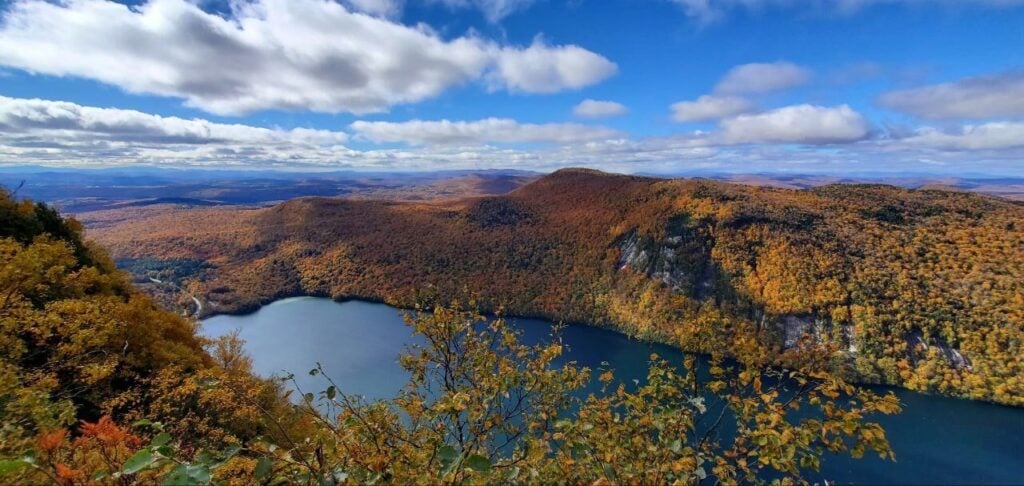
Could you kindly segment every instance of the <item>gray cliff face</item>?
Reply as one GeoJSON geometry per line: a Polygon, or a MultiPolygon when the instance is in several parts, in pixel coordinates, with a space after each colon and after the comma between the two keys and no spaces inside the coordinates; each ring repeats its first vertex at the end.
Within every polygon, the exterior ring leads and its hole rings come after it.
{"type": "Polygon", "coordinates": [[[805,336],[812,340],[815,344],[820,344],[824,342],[822,334],[822,325],[811,317],[800,317],[792,315],[787,315],[780,319],[780,326],[783,332],[784,338],[784,348],[788,349],[796,347],[805,336]]]}
{"type": "Polygon", "coordinates": [[[819,345],[824,344],[830,340],[840,340],[839,344],[844,348],[847,353],[852,355],[857,353],[859,348],[858,341],[854,327],[849,324],[844,324],[836,330],[836,324],[827,318],[816,317],[811,315],[785,315],[779,317],[777,325],[783,336],[783,349],[797,348],[804,339],[808,339],[812,344],[819,345]]]}
{"type": "MultiPolygon", "coordinates": [[[[716,284],[716,274],[709,248],[693,229],[675,223],[676,229],[663,239],[657,240],[640,235],[632,231],[623,236],[617,246],[620,251],[617,266],[617,270],[635,272],[662,283],[673,291],[701,301],[712,295],[716,284]]],[[[840,328],[828,318],[811,315],[794,315],[766,316],[761,314],[759,318],[763,325],[774,326],[777,330],[784,349],[796,348],[805,339],[814,344],[823,344],[829,340],[839,340],[846,353],[852,356],[857,354],[861,348],[855,327],[850,324],[842,324],[840,328]]],[[[920,348],[926,351],[934,347],[957,369],[971,369],[970,360],[959,350],[939,339],[926,339],[918,332],[907,336],[912,360],[916,358],[914,349],[920,348]]]]}
{"type": "Polygon", "coordinates": [[[620,255],[617,266],[620,271],[627,270],[646,275],[650,278],[660,281],[673,291],[701,299],[713,285],[712,277],[705,269],[711,259],[698,248],[694,248],[700,243],[693,239],[692,235],[673,235],[659,241],[637,235],[635,231],[623,238],[619,245],[620,255]]]}
{"type": "Polygon", "coordinates": [[[627,237],[620,246],[619,270],[633,269],[635,271],[642,271],[646,273],[648,259],[646,251],[641,248],[641,239],[633,232],[627,237]]]}
{"type": "Polygon", "coordinates": [[[942,339],[937,337],[928,339],[917,329],[904,336],[907,341],[910,354],[912,359],[916,361],[925,353],[934,348],[956,369],[964,369],[971,370],[972,366],[970,360],[958,349],[952,346],[942,339]]]}

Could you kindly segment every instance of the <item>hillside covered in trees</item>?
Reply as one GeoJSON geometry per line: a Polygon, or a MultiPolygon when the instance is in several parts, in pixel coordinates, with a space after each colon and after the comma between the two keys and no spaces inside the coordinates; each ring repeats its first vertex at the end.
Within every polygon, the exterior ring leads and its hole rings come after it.
{"type": "Polygon", "coordinates": [[[555,335],[551,341],[527,347],[502,319],[487,319],[454,303],[407,315],[408,325],[426,342],[400,357],[410,382],[392,401],[369,402],[350,396],[326,376],[323,391],[293,394],[281,385],[289,380],[256,378],[235,334],[211,342],[196,335],[196,322],[168,312],[134,289],[101,250],[83,241],[79,225],[43,205],[0,197],[0,484],[98,484],[192,484],[545,483],[667,482],[732,484],[767,478],[800,480],[819,468],[823,455],[833,453],[894,457],[883,429],[869,418],[901,410],[897,398],[854,387],[820,369],[784,372],[770,367],[768,355],[759,348],[722,340],[699,380],[697,359],[671,364],[652,355],[647,381],[628,387],[616,382],[613,369],[598,369],[602,392],[584,397],[577,393],[591,378],[591,370],[570,363],[554,366],[564,347],[555,335]]]}
{"type": "Polygon", "coordinates": [[[183,262],[203,270],[182,280],[182,291],[203,301],[203,313],[244,312],[280,297],[301,294],[373,299],[407,307],[431,298],[449,299],[476,291],[485,310],[502,307],[512,314],[584,322],[707,352],[712,335],[750,334],[784,361],[798,354],[814,354],[850,379],[1024,406],[1024,205],[975,194],[933,190],[908,190],[878,185],[835,185],[806,190],[759,188],[702,180],[669,180],[624,176],[572,169],[559,171],[503,196],[430,203],[303,198],[265,209],[214,208],[168,209],[131,219],[108,213],[86,215],[87,222],[104,222],[89,234],[113,250],[115,257],[183,262]]]}

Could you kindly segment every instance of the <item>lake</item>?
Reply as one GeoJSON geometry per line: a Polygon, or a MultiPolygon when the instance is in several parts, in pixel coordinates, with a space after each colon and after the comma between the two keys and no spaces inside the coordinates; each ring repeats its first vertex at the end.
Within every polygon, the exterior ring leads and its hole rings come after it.
{"type": "MultiPolygon", "coordinates": [[[[383,304],[358,301],[336,302],[326,298],[301,297],[278,300],[251,314],[239,316],[214,316],[203,321],[203,333],[214,338],[239,328],[257,373],[265,376],[294,373],[299,386],[306,392],[317,392],[326,387],[322,380],[307,374],[319,361],[343,391],[373,399],[392,398],[407,380],[396,359],[406,345],[416,342],[402,320],[402,311],[383,304]]],[[[1024,409],[929,395],[894,389],[905,407],[902,415],[873,417],[885,427],[898,462],[885,462],[872,455],[860,460],[837,456],[825,457],[820,477],[843,483],[866,484],[1024,484],[1024,409]]],[[[565,358],[593,368],[607,361],[616,372],[616,377],[625,381],[645,377],[649,355],[653,352],[678,363],[683,353],[668,346],[638,342],[614,331],[573,324],[564,329],[561,336],[568,347],[565,358]]],[[[550,335],[551,322],[534,319],[509,319],[529,343],[538,342],[550,335]]]]}

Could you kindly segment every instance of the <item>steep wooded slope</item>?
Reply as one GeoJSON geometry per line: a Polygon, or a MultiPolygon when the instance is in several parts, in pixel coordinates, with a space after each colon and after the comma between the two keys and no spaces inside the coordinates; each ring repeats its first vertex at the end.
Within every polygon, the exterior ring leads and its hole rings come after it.
{"type": "Polygon", "coordinates": [[[511,313],[593,323],[693,349],[705,349],[707,333],[731,333],[777,349],[783,359],[807,349],[858,379],[1006,403],[1024,404],[1021,340],[1024,324],[1024,207],[1008,201],[973,194],[928,190],[913,191],[878,185],[835,185],[804,191],[751,187],[696,180],[665,180],[613,175],[584,170],[562,170],[504,196],[442,203],[402,203],[319,198],[296,199],[272,208],[256,210],[206,208],[167,211],[151,217],[117,223],[90,234],[122,257],[204,261],[212,265],[184,286],[207,303],[207,312],[240,312],[285,295],[304,294],[371,298],[405,306],[425,298],[479,294],[485,306],[503,306],[511,313]]]}
{"type": "MultiPolygon", "coordinates": [[[[70,429],[80,446],[90,431],[103,434],[101,441],[107,446],[133,436],[110,424],[110,417],[124,424],[144,417],[167,422],[169,430],[194,447],[211,445],[218,447],[269,432],[251,419],[259,409],[279,409],[285,406],[276,384],[255,378],[244,365],[229,369],[222,358],[232,354],[222,347],[211,356],[203,346],[211,343],[197,335],[195,322],[170,313],[136,290],[103,251],[83,242],[80,225],[45,205],[17,200],[0,190],[0,424],[0,484],[40,484],[47,479],[60,484],[86,484],[85,478],[64,467],[67,477],[39,476],[42,462],[56,457],[27,456],[36,445],[65,443],[70,429]],[[231,402],[222,391],[200,387],[204,380],[228,382],[251,397],[254,405],[231,402]]],[[[94,450],[86,443],[90,460],[110,459],[113,448],[94,450]]]]}

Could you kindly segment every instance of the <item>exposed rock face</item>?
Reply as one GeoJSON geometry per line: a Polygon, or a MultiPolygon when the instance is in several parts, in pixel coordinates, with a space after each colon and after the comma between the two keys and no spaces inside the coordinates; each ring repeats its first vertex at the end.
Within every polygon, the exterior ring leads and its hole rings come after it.
{"type": "Polygon", "coordinates": [[[784,316],[781,320],[781,325],[784,335],[784,347],[787,349],[792,348],[797,346],[802,338],[806,335],[810,336],[817,345],[823,342],[822,336],[821,327],[812,317],[806,316],[801,317],[789,315],[791,316],[784,316]]]}
{"type": "Polygon", "coordinates": [[[633,231],[624,240],[620,246],[619,269],[622,270],[630,269],[646,273],[648,259],[646,251],[641,246],[641,240],[633,231]]]}
{"type": "Polygon", "coordinates": [[[682,293],[701,300],[709,294],[714,285],[714,273],[708,248],[692,228],[676,224],[675,231],[663,239],[657,240],[639,235],[634,231],[627,234],[619,244],[620,256],[618,262],[619,270],[628,270],[647,275],[651,278],[662,282],[674,292],[682,293]]]}
{"type": "Polygon", "coordinates": [[[915,350],[919,348],[925,352],[934,347],[947,359],[954,368],[971,370],[972,368],[970,360],[958,350],[940,338],[925,339],[920,330],[914,330],[905,336],[910,350],[911,358],[915,360],[919,359],[916,355],[915,350]]]}
{"type": "Polygon", "coordinates": [[[844,338],[845,338],[847,345],[847,351],[852,354],[857,353],[859,348],[857,342],[857,338],[855,330],[853,325],[849,324],[845,324],[842,329],[844,338]]]}
{"type": "Polygon", "coordinates": [[[661,242],[655,242],[647,238],[642,238],[632,232],[623,242],[620,247],[619,268],[645,274],[654,279],[661,281],[676,292],[687,292],[690,283],[686,274],[677,260],[679,255],[678,248],[683,238],[679,236],[671,237],[661,242]]]}
{"type": "MultiPolygon", "coordinates": [[[[626,234],[618,244],[620,254],[617,264],[619,270],[636,272],[663,283],[673,291],[701,300],[713,294],[716,275],[714,263],[710,255],[710,241],[701,238],[701,234],[688,224],[684,215],[673,219],[667,232],[668,236],[659,240],[639,235],[635,230],[626,234]]],[[[812,315],[797,315],[765,316],[761,315],[762,324],[775,325],[779,332],[784,350],[797,347],[806,336],[815,344],[822,344],[831,339],[839,339],[848,354],[853,355],[859,353],[858,337],[853,324],[842,324],[838,330],[830,319],[812,315]]],[[[918,330],[907,335],[911,359],[917,360],[914,350],[920,347],[926,351],[934,346],[956,369],[971,369],[971,361],[958,350],[939,338],[925,339],[918,330]]]]}

